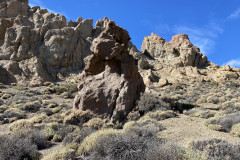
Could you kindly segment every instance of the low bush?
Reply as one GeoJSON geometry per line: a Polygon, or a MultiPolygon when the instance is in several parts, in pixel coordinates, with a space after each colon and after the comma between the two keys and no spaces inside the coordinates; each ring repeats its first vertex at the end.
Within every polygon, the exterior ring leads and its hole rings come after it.
{"type": "Polygon", "coordinates": [[[223,160],[238,160],[240,156],[240,151],[239,153],[240,148],[240,144],[232,144],[222,140],[218,139],[212,139],[210,140],[200,141],[196,142],[192,142],[190,145],[193,150],[202,152],[206,157],[206,159],[223,160]]]}
{"type": "Polygon", "coordinates": [[[230,81],[226,82],[226,87],[232,88],[230,87],[236,88],[240,87],[240,83],[236,81],[230,81]]]}
{"type": "Polygon", "coordinates": [[[223,130],[227,132],[230,132],[232,128],[232,126],[238,123],[240,123],[240,112],[235,112],[237,113],[227,114],[227,115],[212,119],[213,120],[209,121],[209,124],[218,125],[222,126],[223,130]]]}
{"type": "Polygon", "coordinates": [[[240,123],[236,123],[238,124],[233,125],[231,129],[231,132],[230,133],[235,135],[239,137],[240,137],[240,123]]]}
{"type": "Polygon", "coordinates": [[[4,160],[14,160],[31,159],[40,160],[41,156],[41,155],[37,150],[37,145],[36,145],[28,138],[19,137],[14,134],[10,134],[12,135],[4,135],[0,137],[0,158],[4,160]]]}
{"type": "Polygon", "coordinates": [[[147,138],[138,134],[137,132],[129,132],[114,130],[102,130],[92,134],[86,138],[79,148],[79,152],[86,160],[97,159],[110,159],[127,160],[131,159],[136,160],[140,159],[153,160],[166,160],[183,159],[185,152],[184,148],[181,147],[176,144],[170,143],[166,143],[155,137],[157,135],[153,135],[147,138]]]}
{"type": "Polygon", "coordinates": [[[33,128],[34,126],[33,122],[30,121],[25,119],[20,120],[16,121],[9,125],[9,130],[14,132],[18,131],[29,130],[33,128]]]}
{"type": "Polygon", "coordinates": [[[160,143],[157,141],[151,141],[151,143],[148,143],[148,148],[149,148],[146,153],[146,159],[149,160],[172,160],[187,159],[186,156],[186,152],[185,148],[184,148],[180,146],[176,143],[170,142],[160,143]]]}
{"type": "Polygon", "coordinates": [[[23,112],[16,108],[11,108],[13,109],[9,109],[4,112],[4,113],[0,115],[0,121],[3,121],[5,123],[10,123],[17,120],[25,118],[25,114],[23,112]]]}
{"type": "Polygon", "coordinates": [[[183,113],[186,115],[188,115],[192,117],[198,117],[207,119],[215,116],[216,112],[217,111],[212,111],[208,109],[198,107],[196,108],[195,108],[188,110],[183,113]]]}
{"type": "Polygon", "coordinates": [[[73,143],[81,144],[81,143],[84,139],[84,138],[88,136],[94,132],[96,131],[96,130],[92,128],[85,127],[80,130],[76,132],[73,132],[69,134],[64,138],[63,143],[65,145],[73,143]]]}
{"type": "Polygon", "coordinates": [[[150,112],[146,114],[143,118],[143,119],[147,119],[151,118],[149,119],[154,119],[158,121],[164,120],[169,118],[173,118],[177,116],[177,114],[175,112],[171,111],[153,111],[155,112],[150,112]]]}
{"type": "Polygon", "coordinates": [[[71,114],[64,118],[64,124],[82,125],[88,121],[92,118],[93,118],[94,114],[91,111],[87,110],[88,111],[76,110],[78,111],[73,111],[71,114]]]}
{"type": "Polygon", "coordinates": [[[43,160],[71,160],[76,159],[75,157],[75,153],[73,149],[63,148],[65,147],[61,148],[56,151],[51,153],[42,159],[43,160]]]}
{"type": "Polygon", "coordinates": [[[34,113],[36,112],[42,107],[39,101],[34,101],[36,102],[30,102],[26,103],[23,107],[21,107],[22,110],[34,113]]]}
{"type": "Polygon", "coordinates": [[[31,142],[32,143],[36,145],[38,149],[43,149],[48,147],[49,145],[47,141],[47,140],[46,136],[41,133],[40,130],[36,129],[30,129],[32,130],[28,130],[16,132],[12,135],[15,135],[16,138],[21,139],[29,139],[31,142]]]}
{"type": "Polygon", "coordinates": [[[4,113],[8,108],[8,106],[6,105],[0,105],[0,113],[4,113]]]}
{"type": "Polygon", "coordinates": [[[137,101],[137,107],[138,107],[140,111],[145,113],[153,110],[156,109],[166,110],[171,109],[170,106],[171,105],[166,103],[160,99],[161,98],[157,96],[149,93],[145,93],[143,94],[142,94],[139,101],[137,101]]]}
{"type": "Polygon", "coordinates": [[[92,118],[92,119],[88,121],[88,122],[83,124],[83,127],[90,127],[96,129],[101,129],[104,125],[105,124],[103,120],[99,118],[92,118]]]}

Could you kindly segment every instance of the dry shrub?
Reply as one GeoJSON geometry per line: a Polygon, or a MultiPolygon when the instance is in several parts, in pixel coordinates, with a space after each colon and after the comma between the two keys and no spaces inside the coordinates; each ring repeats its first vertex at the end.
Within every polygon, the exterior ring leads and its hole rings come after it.
{"type": "Polygon", "coordinates": [[[65,148],[61,148],[56,151],[51,153],[42,159],[43,160],[71,160],[75,159],[74,150],[72,149],[65,148]]]}
{"type": "Polygon", "coordinates": [[[192,142],[190,145],[193,150],[202,152],[206,157],[206,159],[213,160],[211,159],[218,160],[238,160],[240,156],[240,151],[239,153],[240,148],[240,144],[232,144],[222,140],[218,139],[212,139],[210,140],[200,141],[196,142],[192,142]]]}
{"type": "Polygon", "coordinates": [[[85,127],[81,129],[80,130],[69,133],[64,139],[63,142],[64,145],[66,145],[71,148],[74,147],[74,149],[78,149],[77,148],[85,138],[91,134],[96,131],[96,130],[92,128],[85,127]]]}
{"type": "Polygon", "coordinates": [[[74,110],[71,114],[64,118],[64,124],[82,125],[88,121],[92,118],[93,118],[94,114],[90,111],[89,110],[85,111],[79,110],[74,110]]]}
{"type": "Polygon", "coordinates": [[[14,160],[31,159],[40,160],[41,156],[41,155],[37,150],[37,145],[34,144],[29,138],[17,135],[18,134],[13,134],[9,135],[4,135],[0,137],[0,158],[4,160],[14,160]]]}
{"type": "Polygon", "coordinates": [[[150,112],[145,115],[142,119],[154,119],[158,121],[164,120],[169,118],[173,118],[177,116],[177,114],[175,112],[171,111],[156,111],[154,112],[150,112]]]}
{"type": "Polygon", "coordinates": [[[197,107],[198,108],[194,108],[186,111],[183,113],[192,117],[198,117],[207,119],[215,116],[216,112],[217,111],[212,111],[208,109],[197,107]]]}
{"type": "Polygon", "coordinates": [[[102,128],[105,124],[103,120],[99,118],[92,118],[92,119],[88,121],[88,122],[83,124],[83,127],[90,127],[96,129],[98,129],[102,128]]]}
{"type": "Polygon", "coordinates": [[[21,119],[25,118],[25,114],[23,112],[16,108],[11,108],[7,110],[2,114],[0,116],[0,121],[3,121],[5,123],[10,123],[19,119],[21,119]]]}
{"type": "Polygon", "coordinates": [[[36,112],[42,107],[39,101],[34,101],[36,102],[29,102],[24,105],[22,106],[24,107],[21,107],[22,110],[34,113],[36,112]]]}
{"type": "Polygon", "coordinates": [[[208,126],[209,124],[218,125],[222,126],[223,130],[223,131],[230,132],[233,125],[238,124],[236,123],[240,123],[240,112],[235,112],[237,113],[227,114],[227,115],[215,118],[212,119],[208,121],[206,125],[208,126]]]}
{"type": "MultiPolygon", "coordinates": [[[[150,119],[146,120],[141,119],[136,122],[129,122],[124,125],[123,130],[108,129],[104,130],[100,130],[93,133],[84,139],[80,146],[79,146],[77,154],[82,156],[86,159],[117,159],[121,160],[134,159],[151,159],[150,153],[155,145],[164,145],[164,142],[160,139],[157,138],[157,132],[158,134],[163,128],[158,121],[150,119]]],[[[176,147],[176,152],[172,147],[170,152],[166,152],[162,149],[166,147],[162,147],[161,153],[165,155],[165,157],[177,157],[178,159],[182,156],[183,152],[176,147]]],[[[155,147],[157,154],[160,152],[159,147],[155,147]]]]}
{"type": "Polygon", "coordinates": [[[166,110],[171,109],[169,104],[166,103],[160,99],[161,98],[157,96],[149,93],[146,93],[142,94],[139,101],[137,101],[137,105],[140,111],[144,112],[145,113],[149,111],[151,111],[155,109],[157,109],[166,110]]]}
{"type": "Polygon", "coordinates": [[[240,123],[233,125],[231,129],[231,132],[230,133],[235,135],[239,137],[240,137],[240,123]]]}
{"type": "Polygon", "coordinates": [[[19,120],[15,122],[13,122],[13,123],[9,125],[9,130],[14,132],[19,131],[25,130],[29,130],[33,128],[34,128],[34,126],[33,122],[32,122],[28,120],[22,119],[23,120],[19,120]]]}

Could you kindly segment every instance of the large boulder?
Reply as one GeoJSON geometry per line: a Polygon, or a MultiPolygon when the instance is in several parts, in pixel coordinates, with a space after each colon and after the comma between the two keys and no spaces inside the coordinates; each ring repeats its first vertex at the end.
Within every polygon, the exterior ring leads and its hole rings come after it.
{"type": "Polygon", "coordinates": [[[167,65],[180,67],[189,66],[193,66],[197,67],[198,66],[202,66],[206,65],[207,61],[207,57],[203,55],[200,51],[200,49],[193,45],[186,34],[180,34],[173,36],[172,40],[170,42],[166,42],[165,39],[153,33],[149,36],[145,37],[142,46],[142,52],[150,56],[151,58],[158,59],[163,63],[167,64],[167,65]]]}
{"type": "Polygon", "coordinates": [[[0,4],[0,65],[8,74],[13,76],[16,82],[29,84],[37,82],[41,84],[45,81],[55,81],[68,75],[69,73],[81,70],[84,66],[83,58],[91,54],[90,49],[93,26],[93,19],[83,20],[78,17],[78,22],[66,21],[65,17],[59,14],[50,13],[45,9],[38,7],[29,8],[28,4],[28,0],[2,0],[0,4]],[[14,71],[9,69],[8,65],[14,65],[14,71]]]}
{"type": "Polygon", "coordinates": [[[93,111],[97,115],[102,118],[111,119],[112,122],[123,121],[128,114],[133,108],[137,99],[140,97],[140,93],[145,91],[145,87],[143,80],[138,71],[137,65],[137,61],[129,53],[128,49],[128,45],[130,38],[127,31],[123,29],[118,26],[112,21],[104,21],[105,23],[100,22],[96,23],[101,26],[102,31],[99,36],[94,39],[91,48],[92,54],[85,58],[86,67],[81,75],[78,94],[75,98],[74,103],[74,109],[89,110],[93,111]]]}

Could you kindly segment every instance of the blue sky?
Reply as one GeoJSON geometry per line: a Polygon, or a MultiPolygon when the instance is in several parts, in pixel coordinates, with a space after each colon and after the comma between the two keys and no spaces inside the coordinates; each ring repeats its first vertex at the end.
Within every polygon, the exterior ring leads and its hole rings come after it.
{"type": "Polygon", "coordinates": [[[182,32],[188,34],[192,43],[200,48],[203,54],[208,55],[209,60],[219,65],[229,64],[236,67],[240,68],[240,41],[238,37],[240,38],[240,0],[160,0],[123,0],[119,1],[109,0],[29,0],[30,6],[35,6],[37,5],[47,9],[52,12],[59,13],[65,15],[68,20],[76,21],[77,18],[81,16],[84,19],[92,18],[96,22],[99,18],[107,17],[115,21],[119,25],[127,30],[128,30],[133,42],[140,51],[143,38],[149,35],[153,32],[170,41],[172,36],[182,32]]]}

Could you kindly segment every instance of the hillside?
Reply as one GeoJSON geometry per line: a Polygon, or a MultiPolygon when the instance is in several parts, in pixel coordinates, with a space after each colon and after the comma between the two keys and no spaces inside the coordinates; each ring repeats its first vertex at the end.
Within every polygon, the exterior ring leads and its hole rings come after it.
{"type": "Polygon", "coordinates": [[[67,160],[108,159],[176,160],[240,160],[240,90],[240,69],[227,66],[219,66],[209,61],[207,57],[201,53],[200,49],[194,45],[186,34],[173,35],[172,40],[168,42],[163,38],[153,33],[145,37],[140,52],[133,44],[127,30],[119,26],[113,21],[105,17],[97,21],[94,27],[92,19],[83,20],[80,16],[76,22],[67,21],[63,15],[52,13],[38,7],[29,7],[28,0],[2,0],[0,4],[0,160],[17,159],[67,160]]]}

